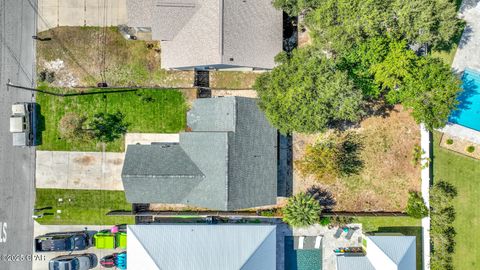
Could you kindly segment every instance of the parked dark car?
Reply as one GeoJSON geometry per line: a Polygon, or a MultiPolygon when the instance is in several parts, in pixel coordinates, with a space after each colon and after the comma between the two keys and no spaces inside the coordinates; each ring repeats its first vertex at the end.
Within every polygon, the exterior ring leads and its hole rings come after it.
{"type": "Polygon", "coordinates": [[[87,249],[93,245],[93,236],[97,231],[81,231],[79,232],[69,232],[49,233],[35,238],[35,251],[38,252],[69,251],[83,250],[87,249]]]}
{"type": "Polygon", "coordinates": [[[90,253],[85,254],[69,255],[65,255],[59,256],[54,258],[49,261],[49,270],[85,270],[92,269],[97,266],[98,262],[97,255],[90,253]]]}

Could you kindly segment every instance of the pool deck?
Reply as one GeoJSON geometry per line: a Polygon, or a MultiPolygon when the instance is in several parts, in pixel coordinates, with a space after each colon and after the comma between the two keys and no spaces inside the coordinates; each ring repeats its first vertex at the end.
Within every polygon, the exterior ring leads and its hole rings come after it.
{"type": "Polygon", "coordinates": [[[358,228],[354,233],[350,239],[346,239],[345,237],[347,233],[343,232],[338,239],[334,237],[335,233],[337,232],[338,226],[331,229],[327,227],[319,225],[315,225],[305,228],[296,228],[292,231],[294,236],[323,236],[322,241],[322,258],[323,256],[322,265],[323,270],[336,270],[336,256],[333,250],[342,247],[358,247],[362,246],[363,233],[362,232],[362,224],[348,224],[348,227],[356,227],[358,228]]]}
{"type": "Polygon", "coordinates": [[[457,137],[477,144],[480,144],[480,132],[460,125],[452,123],[448,123],[446,126],[437,130],[439,131],[449,135],[453,137],[457,137]]]}
{"type": "Polygon", "coordinates": [[[466,68],[470,68],[480,70],[480,2],[477,0],[464,0],[460,9],[459,17],[466,21],[467,24],[465,28],[458,47],[452,66],[455,71],[460,73],[466,68]]]}

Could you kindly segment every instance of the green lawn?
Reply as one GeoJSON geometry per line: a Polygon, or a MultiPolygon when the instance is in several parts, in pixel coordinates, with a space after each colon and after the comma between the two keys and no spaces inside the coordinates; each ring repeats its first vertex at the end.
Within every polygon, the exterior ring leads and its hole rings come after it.
{"type": "Polygon", "coordinates": [[[438,146],[441,134],[435,132],[434,137],[433,173],[434,181],[444,180],[449,182],[457,188],[458,196],[454,200],[454,205],[456,212],[456,218],[454,225],[457,234],[455,240],[456,240],[455,253],[453,257],[455,269],[467,270],[480,269],[480,209],[477,205],[480,197],[480,161],[460,155],[442,148],[438,146]]]}
{"type": "MultiPolygon", "coordinates": [[[[61,138],[58,129],[59,122],[66,113],[71,112],[84,116],[90,119],[94,114],[102,111],[112,113],[118,110],[125,114],[126,120],[129,124],[128,132],[156,133],[175,133],[185,129],[186,125],[186,110],[187,108],[183,94],[175,90],[140,90],[133,92],[115,93],[67,97],[58,97],[39,93],[36,100],[39,105],[40,114],[38,135],[40,144],[37,149],[42,150],[69,151],[102,151],[101,145],[95,141],[68,141],[61,138]]],[[[124,150],[124,139],[119,139],[106,145],[106,151],[121,152],[124,150]]]]}
{"type": "Polygon", "coordinates": [[[400,233],[404,235],[411,236],[416,236],[417,265],[417,269],[422,270],[422,233],[421,220],[408,217],[359,217],[355,219],[355,222],[362,223],[363,231],[368,234],[385,233],[389,234],[392,233],[400,233]]]}
{"type": "Polygon", "coordinates": [[[116,210],[120,210],[131,211],[131,205],[127,202],[123,191],[86,190],[47,189],[36,189],[36,199],[35,208],[52,207],[52,210],[45,210],[46,213],[53,213],[37,219],[40,224],[49,225],[53,224],[58,225],[101,225],[130,224],[134,224],[134,217],[123,217],[105,216],[109,211],[116,210]],[[57,210],[61,210],[61,213],[57,213],[57,210]],[[62,199],[61,203],[58,199],[62,199]]]}

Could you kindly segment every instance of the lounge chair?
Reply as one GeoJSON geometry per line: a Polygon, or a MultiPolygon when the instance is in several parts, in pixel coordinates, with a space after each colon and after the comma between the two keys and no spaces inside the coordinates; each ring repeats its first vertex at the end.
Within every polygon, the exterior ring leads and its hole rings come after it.
{"type": "Polygon", "coordinates": [[[346,236],[344,237],[348,240],[350,240],[357,229],[358,228],[349,228],[349,230],[346,236]]]}
{"type": "Polygon", "coordinates": [[[334,238],[338,239],[341,235],[343,232],[343,228],[339,227],[334,235],[334,238]]]}

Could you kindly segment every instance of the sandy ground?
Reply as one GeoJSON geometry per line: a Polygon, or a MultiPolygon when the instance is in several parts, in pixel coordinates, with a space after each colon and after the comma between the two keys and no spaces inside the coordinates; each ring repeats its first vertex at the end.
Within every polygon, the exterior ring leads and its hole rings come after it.
{"type": "MultiPolygon", "coordinates": [[[[311,176],[302,177],[294,165],[294,194],[303,191],[314,185],[322,186],[331,191],[337,202],[335,211],[403,211],[406,205],[409,190],[419,191],[420,187],[420,166],[412,165],[413,147],[420,144],[420,132],[418,126],[408,112],[404,110],[400,105],[390,112],[388,117],[377,116],[368,118],[362,122],[359,128],[353,129],[363,137],[364,148],[361,153],[361,158],[364,162],[364,168],[360,174],[337,179],[316,179],[311,176]]],[[[310,135],[294,134],[293,139],[293,161],[299,160],[303,157],[306,146],[315,142],[319,134],[310,135]]]]}

